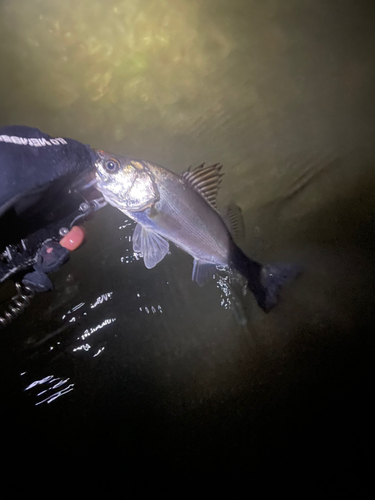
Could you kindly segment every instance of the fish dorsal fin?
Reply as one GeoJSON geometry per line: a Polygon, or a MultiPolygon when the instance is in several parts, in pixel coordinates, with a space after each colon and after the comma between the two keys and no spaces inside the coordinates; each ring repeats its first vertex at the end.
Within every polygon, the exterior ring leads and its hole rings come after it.
{"type": "Polygon", "coordinates": [[[182,176],[184,180],[210,204],[213,208],[217,209],[216,201],[219,188],[223,174],[219,173],[223,165],[217,164],[205,167],[204,163],[192,170],[188,169],[182,176]]]}
{"type": "Polygon", "coordinates": [[[155,267],[157,263],[161,261],[169,251],[169,243],[162,237],[157,234],[150,231],[138,224],[137,223],[133,235],[133,252],[140,253],[143,257],[145,265],[148,269],[155,267]]]}
{"type": "Polygon", "coordinates": [[[227,226],[235,240],[243,240],[245,236],[245,232],[243,216],[241,208],[232,201],[227,207],[225,211],[222,216],[227,226]]]}

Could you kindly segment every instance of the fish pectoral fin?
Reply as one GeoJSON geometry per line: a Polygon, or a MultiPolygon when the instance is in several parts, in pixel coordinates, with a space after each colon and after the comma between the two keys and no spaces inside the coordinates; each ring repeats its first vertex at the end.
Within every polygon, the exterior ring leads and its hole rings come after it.
{"type": "Polygon", "coordinates": [[[205,261],[200,261],[194,258],[194,262],[192,276],[192,280],[196,282],[199,286],[203,286],[207,282],[214,272],[216,268],[216,265],[205,261]]]}
{"type": "Polygon", "coordinates": [[[144,260],[145,266],[149,269],[155,267],[165,256],[169,250],[169,243],[164,238],[160,236],[155,233],[148,231],[142,228],[142,252],[144,260]]]}
{"type": "Polygon", "coordinates": [[[142,227],[140,224],[136,224],[136,226],[134,230],[132,238],[133,244],[133,251],[137,253],[141,253],[142,255],[141,241],[142,227]]]}
{"type": "Polygon", "coordinates": [[[137,224],[133,234],[133,249],[135,252],[140,253],[143,257],[145,265],[148,269],[155,267],[165,256],[169,250],[169,243],[164,238],[157,234],[144,228],[141,224],[137,224]]]}

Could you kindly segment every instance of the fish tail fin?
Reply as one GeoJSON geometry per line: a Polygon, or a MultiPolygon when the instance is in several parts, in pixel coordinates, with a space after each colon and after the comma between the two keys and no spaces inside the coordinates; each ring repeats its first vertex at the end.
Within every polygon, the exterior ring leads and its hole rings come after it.
{"type": "Polygon", "coordinates": [[[283,288],[290,283],[302,273],[302,268],[299,266],[291,264],[272,264],[270,265],[266,265],[262,267],[261,276],[261,283],[264,289],[264,293],[263,297],[257,298],[257,302],[264,311],[267,312],[274,308],[278,303],[280,294],[283,288]]]}
{"type": "Polygon", "coordinates": [[[258,305],[262,308],[264,312],[268,312],[278,304],[280,294],[283,288],[303,272],[300,266],[289,264],[276,264],[264,265],[252,260],[248,257],[237,247],[234,252],[234,258],[232,258],[232,263],[235,269],[241,273],[247,280],[247,286],[254,295],[257,301],[258,305]]]}

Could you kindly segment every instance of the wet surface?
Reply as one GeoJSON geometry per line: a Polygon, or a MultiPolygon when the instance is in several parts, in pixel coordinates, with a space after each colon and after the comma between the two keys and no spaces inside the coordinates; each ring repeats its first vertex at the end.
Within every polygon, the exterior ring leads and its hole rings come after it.
{"type": "MultiPolygon", "coordinates": [[[[73,10],[73,2],[1,2],[1,44],[0,107],[2,124],[22,123],[59,136],[71,137],[100,148],[151,160],[178,173],[203,161],[224,163],[225,176],[219,198],[222,207],[232,199],[243,208],[247,237],[242,249],[263,262],[293,261],[304,266],[304,275],[285,291],[280,307],[265,316],[248,295],[241,301],[248,325],[240,326],[231,310],[222,273],[202,289],[191,282],[192,259],[176,248],[152,271],[134,257],[129,239],[135,226],[121,213],[108,206],[85,224],[87,243],[72,255],[69,263],[53,275],[55,291],[34,298],[32,306],[12,325],[2,332],[2,401],[9,427],[20,438],[20,450],[44,447],[51,453],[122,455],[115,468],[161,464],[218,472],[234,466],[251,481],[260,472],[294,479],[307,487],[330,495],[350,491],[354,495],[364,487],[369,440],[368,407],[374,302],[374,123],[373,82],[374,8],[364,3],[294,2],[156,2],[82,2],[73,10]]],[[[12,292],[4,287],[1,294],[9,297],[12,292]]]]}

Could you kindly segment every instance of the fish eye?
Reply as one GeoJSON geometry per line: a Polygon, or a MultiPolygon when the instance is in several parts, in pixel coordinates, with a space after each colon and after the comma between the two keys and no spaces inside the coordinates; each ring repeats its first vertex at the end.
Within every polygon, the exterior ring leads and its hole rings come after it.
{"type": "Polygon", "coordinates": [[[105,164],[105,170],[109,173],[115,173],[119,170],[120,166],[117,160],[113,159],[109,159],[105,164]]]}

